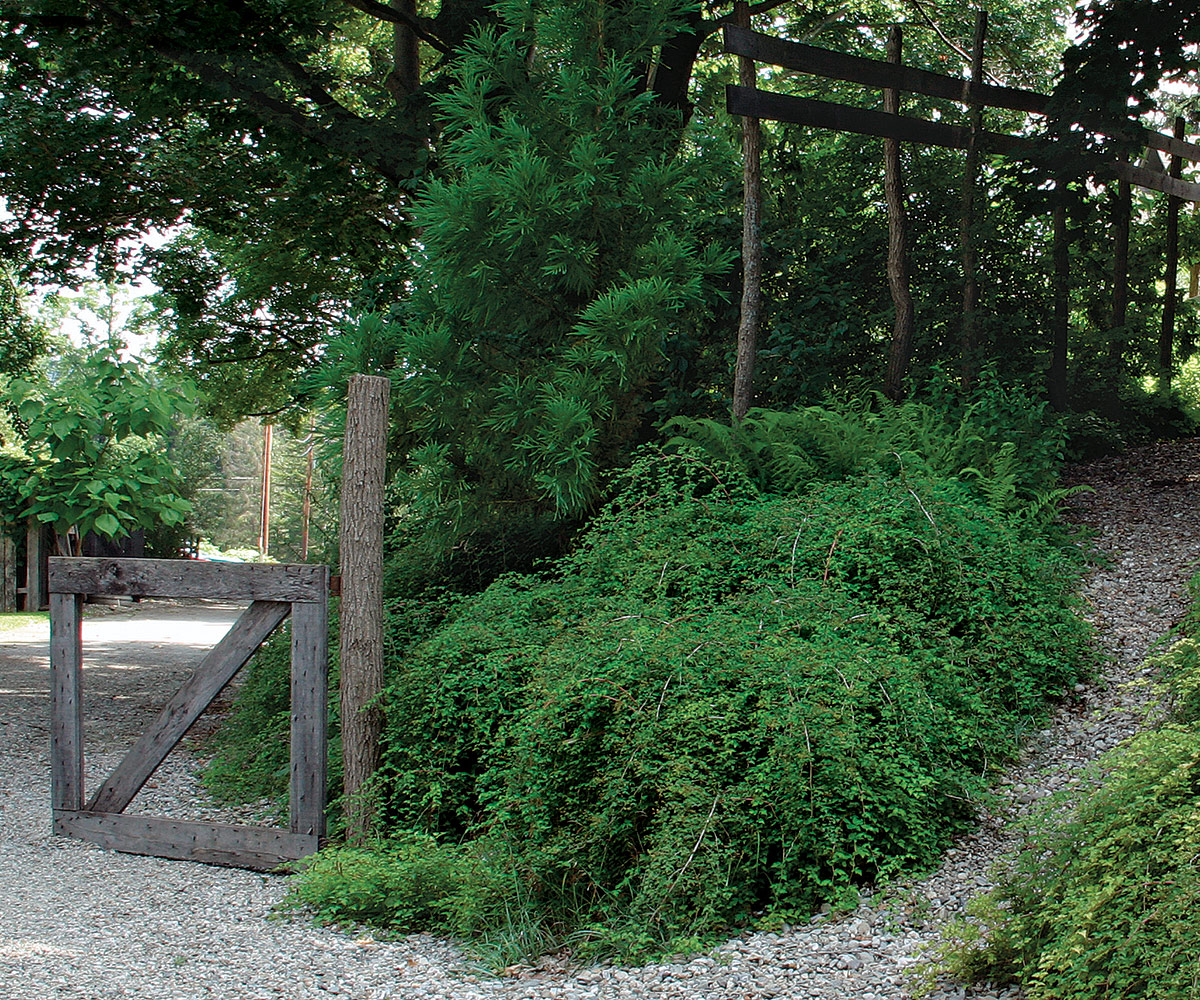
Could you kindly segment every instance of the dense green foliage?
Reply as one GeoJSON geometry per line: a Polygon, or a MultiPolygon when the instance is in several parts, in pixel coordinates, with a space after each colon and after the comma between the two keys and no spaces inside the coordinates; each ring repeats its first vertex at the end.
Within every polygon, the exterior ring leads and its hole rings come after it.
{"type": "MultiPolygon", "coordinates": [[[[948,950],[951,965],[961,974],[1020,982],[1031,1000],[1196,1000],[1200,995],[1200,936],[1195,917],[1200,901],[1200,684],[1200,618],[1193,612],[1186,633],[1167,653],[1149,662],[1165,676],[1168,714],[1157,727],[1141,733],[1107,754],[1069,795],[1079,799],[1066,811],[1064,795],[1037,814],[1013,866],[997,889],[976,908],[977,924],[959,927],[957,940],[948,950]]],[[[1199,577],[1192,592],[1200,596],[1199,577]]]]}
{"type": "Polygon", "coordinates": [[[603,471],[619,463],[643,425],[646,389],[660,363],[663,344],[687,321],[683,313],[702,299],[704,283],[729,260],[718,248],[700,249],[686,212],[696,179],[662,151],[662,122],[652,113],[653,97],[638,87],[638,68],[674,28],[676,3],[641,4],[595,25],[602,39],[564,28],[564,21],[585,19],[587,4],[563,4],[533,20],[523,3],[498,5],[504,31],[484,31],[461,52],[453,84],[435,103],[444,126],[443,160],[448,176],[425,187],[413,218],[422,231],[417,288],[397,308],[395,391],[405,458],[399,488],[422,534],[419,562],[487,535],[527,537],[533,524],[578,515],[594,503],[603,471]]]}
{"type": "Polygon", "coordinates": [[[23,454],[2,456],[0,474],[15,505],[4,513],[8,523],[30,516],[53,527],[63,541],[72,530],[77,541],[91,531],[108,539],[125,535],[135,530],[182,523],[189,506],[178,494],[175,469],[163,453],[161,437],[170,430],[172,414],[189,408],[187,388],[179,386],[169,391],[132,362],[123,362],[106,349],[69,357],[57,380],[10,380],[2,398],[23,428],[23,454]]]}
{"type": "Polygon", "coordinates": [[[638,460],[568,556],[539,574],[504,576],[481,593],[444,607],[446,619],[391,660],[384,761],[375,783],[381,835],[403,841],[368,854],[331,852],[301,875],[295,894],[326,918],[437,928],[529,949],[569,939],[582,948],[655,952],[750,921],[756,914],[800,912],[858,882],[931,862],[951,834],[970,822],[972,802],[1052,695],[1082,669],[1086,628],[1068,605],[1071,564],[1023,519],[990,506],[971,477],[935,476],[897,464],[811,484],[800,493],[763,493],[736,469],[686,449],[672,456],[651,449],[638,460]],[[354,885],[389,885],[388,899],[438,865],[443,893],[419,919],[400,903],[392,911],[354,885]],[[412,850],[413,837],[435,837],[438,851],[412,850]]]}

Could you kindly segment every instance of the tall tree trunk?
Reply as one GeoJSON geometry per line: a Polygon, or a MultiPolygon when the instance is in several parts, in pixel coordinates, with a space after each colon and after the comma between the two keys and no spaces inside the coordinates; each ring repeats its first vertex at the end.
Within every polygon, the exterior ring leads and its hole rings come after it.
{"type": "MultiPolygon", "coordinates": [[[[1165,288],[1159,346],[1159,391],[1164,398],[1170,394],[1172,377],[1179,256],[1179,217],[1182,200],[1172,195],[1168,195],[1165,277],[1165,288]]],[[[1171,154],[1169,173],[1172,178],[1182,177],[1182,157],[1178,154],[1171,154]]],[[[1182,117],[1176,117],[1174,125],[1174,136],[1181,141],[1184,137],[1184,123],[1182,117]]]]}
{"type": "Polygon", "coordinates": [[[363,786],[378,767],[383,716],[376,702],[383,684],[383,491],[386,460],[386,433],[390,381],[385,377],[356,375],[350,380],[344,441],[340,536],[342,587],[340,623],[340,687],[344,766],[344,791],[348,841],[361,841],[369,831],[373,818],[369,801],[362,794],[363,786]]]}
{"type": "Polygon", "coordinates": [[[1053,217],[1053,259],[1054,321],[1052,357],[1048,380],[1048,397],[1052,408],[1060,413],[1067,409],[1067,367],[1069,312],[1070,266],[1069,240],[1065,191],[1060,189],[1057,194],[1053,217]]]}
{"type": "Polygon", "coordinates": [[[980,156],[978,146],[978,137],[982,129],[983,106],[978,97],[978,88],[982,82],[984,47],[987,23],[987,11],[979,10],[976,16],[969,93],[971,98],[969,118],[970,138],[967,150],[961,202],[961,225],[960,234],[963,277],[963,306],[961,340],[961,375],[964,388],[972,386],[977,378],[980,363],[977,324],[977,315],[979,292],[977,277],[977,251],[974,238],[975,193],[978,182],[980,156]]]}
{"type": "MultiPolygon", "coordinates": [[[[910,290],[906,208],[904,202],[904,189],[899,140],[889,138],[884,140],[885,156],[885,171],[884,186],[888,209],[889,245],[887,272],[889,287],[895,311],[895,318],[884,388],[885,395],[895,403],[904,397],[904,384],[911,358],[914,321],[914,308],[910,290]]],[[[887,54],[890,62],[900,64],[902,55],[902,29],[896,24],[889,35],[887,54]]],[[[900,109],[900,91],[888,88],[884,90],[884,113],[898,114],[900,109]]]]}
{"type": "Polygon", "coordinates": [[[1132,200],[1130,182],[1120,179],[1113,214],[1113,232],[1114,254],[1111,327],[1113,331],[1109,346],[1109,357],[1115,368],[1121,364],[1127,339],[1126,329],[1129,294],[1129,248],[1132,200]]]}
{"type": "MultiPolygon", "coordinates": [[[[743,262],[743,285],[737,346],[737,356],[733,391],[732,414],[735,422],[745,416],[752,400],[752,383],[757,352],[757,342],[762,300],[761,267],[761,125],[757,118],[743,117],[744,207],[742,256],[743,262]]],[[[755,61],[739,56],[739,80],[743,87],[756,87],[755,61]]],[[[742,27],[750,27],[749,3],[739,0],[736,6],[738,22],[742,27]]]]}
{"type": "MultiPolygon", "coordinates": [[[[393,70],[389,77],[388,86],[391,93],[398,100],[414,92],[420,85],[420,71],[419,40],[412,28],[405,24],[395,23],[393,27],[393,43],[394,53],[393,70]]],[[[414,19],[417,17],[417,0],[391,0],[392,7],[414,19]]]]}

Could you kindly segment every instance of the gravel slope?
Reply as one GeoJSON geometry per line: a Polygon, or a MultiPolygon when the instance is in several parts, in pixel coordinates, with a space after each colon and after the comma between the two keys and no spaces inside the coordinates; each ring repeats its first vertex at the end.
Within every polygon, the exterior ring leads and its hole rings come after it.
{"type": "MultiPolygon", "coordinates": [[[[46,627],[0,634],[0,999],[19,1000],[138,998],[430,998],[574,998],[679,997],[730,1000],[781,998],[891,1000],[908,996],[909,973],[944,921],[988,884],[987,871],[1006,844],[1006,822],[1070,779],[1072,772],[1133,731],[1146,690],[1141,661],[1185,608],[1184,584],[1200,556],[1200,534],[1193,515],[1200,490],[1200,442],[1161,445],[1076,471],[1075,479],[1098,490],[1071,500],[1071,517],[1098,530],[1097,542],[1113,559],[1089,579],[1085,591],[1102,645],[1113,660],[1100,684],[1077,687],[1031,744],[1027,759],[1001,783],[1001,803],[929,878],[892,889],[885,899],[836,918],[824,915],[778,934],[747,934],[693,961],[628,969],[604,966],[572,971],[550,961],[494,979],[474,968],[451,946],[427,937],[379,941],[269,916],[285,890],[276,876],[123,855],[49,835],[46,627]]],[[[107,612],[85,621],[86,712],[90,780],[114,764],[120,751],[184,676],[198,649],[211,644],[237,613],[227,606],[148,602],[135,608],[107,612]]],[[[193,760],[170,758],[132,810],[238,819],[206,805],[192,778],[193,760]]],[[[1013,1000],[1018,992],[939,985],[933,999],[1013,1000]]]]}

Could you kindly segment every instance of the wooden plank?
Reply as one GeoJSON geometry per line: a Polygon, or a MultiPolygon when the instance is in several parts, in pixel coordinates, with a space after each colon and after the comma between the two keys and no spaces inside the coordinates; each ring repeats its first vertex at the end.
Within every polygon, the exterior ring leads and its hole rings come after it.
{"type": "Polygon", "coordinates": [[[51,591],[100,595],[150,596],[296,602],[324,600],[327,583],[322,567],[310,564],[242,564],[204,561],[119,558],[73,558],[58,557],[50,559],[49,582],[51,591]]]}
{"type": "Polygon", "coordinates": [[[51,669],[52,725],[51,770],[52,804],[54,809],[81,809],[83,801],[83,742],[81,673],[82,663],[82,596],[70,594],[52,594],[50,599],[51,617],[50,665],[51,669]]]}
{"type": "MultiPolygon", "coordinates": [[[[757,90],[727,85],[727,108],[731,114],[744,115],[858,134],[967,150],[971,140],[971,130],[963,126],[952,125],[757,90]]],[[[1200,185],[1121,161],[1111,167],[1117,176],[1137,186],[1166,193],[1193,202],[1200,202],[1200,185]]],[[[981,131],[978,135],[986,150],[1022,156],[1034,145],[1028,138],[981,131]]]]}
{"type": "Polygon", "coordinates": [[[249,659],[263,641],[288,615],[292,605],[284,602],[255,601],[242,615],[232,628],[206,656],[193,674],[161,711],[159,715],[88,804],[91,811],[117,813],[127,807],[150,776],[227,683],[249,659]]]}
{"type": "Polygon", "coordinates": [[[724,52],[805,73],[883,89],[893,89],[967,103],[975,99],[986,106],[1035,113],[1042,113],[1050,99],[1045,95],[1015,88],[981,84],[968,95],[969,80],[842,53],[777,38],[731,25],[724,28],[724,52]]]}
{"type": "MultiPolygon", "coordinates": [[[[751,58],[757,61],[814,75],[856,83],[879,89],[896,89],[968,104],[977,101],[984,106],[1044,115],[1051,99],[1049,95],[1021,89],[984,84],[972,89],[968,80],[867,58],[855,56],[781,39],[733,26],[726,26],[724,30],[725,52],[751,58]]],[[[1142,127],[1131,121],[1122,134],[1125,138],[1142,143],[1158,150],[1182,156],[1194,162],[1200,162],[1200,146],[1142,127]]]]}
{"type": "Polygon", "coordinates": [[[292,607],[291,730],[290,825],[291,833],[324,835],[327,780],[328,648],[328,618],[326,601],[309,603],[296,603],[292,607]]]}
{"type": "Polygon", "coordinates": [[[236,826],[202,822],[169,820],[152,817],[82,811],[59,811],[54,816],[54,833],[87,841],[111,850],[219,865],[265,870],[311,855],[319,848],[319,838],[314,835],[300,835],[275,828],[236,826]]]}
{"type": "Polygon", "coordinates": [[[1140,167],[1123,161],[1113,166],[1118,178],[1129,182],[1136,186],[1161,192],[1186,201],[1200,203],[1200,184],[1187,181],[1171,175],[1140,167]]]}
{"type": "MultiPolygon", "coordinates": [[[[731,114],[744,115],[859,134],[962,149],[967,149],[971,141],[971,130],[963,126],[953,125],[769,92],[727,84],[727,107],[731,114]]],[[[1030,146],[1026,139],[981,130],[978,137],[985,147],[996,152],[1017,152],[1030,146]]]]}

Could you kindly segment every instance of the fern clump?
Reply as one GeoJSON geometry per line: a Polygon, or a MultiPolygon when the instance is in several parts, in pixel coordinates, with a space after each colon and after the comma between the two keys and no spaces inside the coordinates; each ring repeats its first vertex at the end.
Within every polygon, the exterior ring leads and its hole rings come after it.
{"type": "Polygon", "coordinates": [[[875,471],[893,475],[918,474],[967,482],[994,508],[1042,518],[1064,494],[1053,489],[1064,446],[1063,431],[1044,403],[998,383],[994,376],[985,377],[973,395],[965,399],[950,390],[942,375],[928,386],[926,397],[894,405],[879,393],[786,411],[755,409],[733,424],[707,419],[674,418],[665,425],[673,446],[697,446],[713,457],[741,469],[766,493],[797,493],[813,482],[838,480],[875,471]]]}

